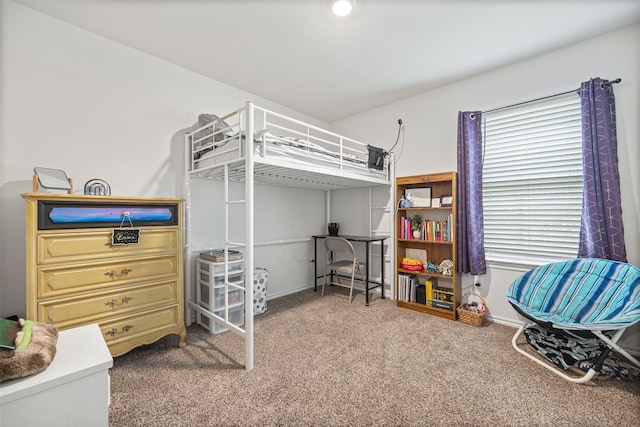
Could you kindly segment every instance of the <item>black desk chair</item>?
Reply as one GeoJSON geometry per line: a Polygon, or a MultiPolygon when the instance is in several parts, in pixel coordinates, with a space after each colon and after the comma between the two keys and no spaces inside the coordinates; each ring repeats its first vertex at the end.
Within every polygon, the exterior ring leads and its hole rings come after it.
{"type": "Polygon", "coordinates": [[[326,256],[324,281],[322,287],[321,296],[324,295],[325,284],[327,284],[327,276],[331,277],[335,274],[337,282],[330,280],[329,284],[350,288],[349,302],[352,303],[353,299],[353,289],[356,271],[360,274],[360,279],[364,284],[365,280],[362,270],[363,264],[358,261],[353,245],[347,239],[340,237],[327,237],[325,240],[326,256]],[[351,278],[349,286],[340,282],[340,274],[349,274],[351,278]]]}

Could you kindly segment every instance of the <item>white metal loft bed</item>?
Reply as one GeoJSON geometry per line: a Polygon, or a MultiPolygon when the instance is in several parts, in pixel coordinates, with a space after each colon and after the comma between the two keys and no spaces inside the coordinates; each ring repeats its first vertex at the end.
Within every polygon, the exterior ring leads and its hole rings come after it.
{"type": "MultiPolygon", "coordinates": [[[[392,155],[380,156],[380,149],[254,105],[249,101],[245,106],[220,118],[215,117],[212,121],[185,135],[185,171],[186,229],[185,238],[186,324],[191,324],[194,312],[203,315],[245,338],[245,370],[253,369],[253,304],[254,238],[254,193],[256,184],[264,184],[327,191],[327,201],[329,190],[383,186],[388,187],[390,204],[394,203],[395,176],[392,155]],[[243,327],[237,326],[229,321],[228,310],[224,309],[224,316],[219,316],[198,304],[193,298],[192,255],[200,249],[192,244],[192,183],[192,179],[210,179],[222,181],[224,189],[224,220],[219,223],[224,226],[224,251],[239,249],[244,253],[245,273],[244,284],[233,284],[225,274],[225,301],[229,291],[240,289],[245,292],[245,319],[243,327]],[[244,205],[244,241],[229,240],[229,206],[244,205]],[[244,198],[239,200],[230,197],[229,186],[232,182],[244,183],[244,198]]],[[[393,235],[394,229],[390,224],[389,233],[393,235]]],[[[391,254],[393,260],[393,245],[389,245],[391,254]]],[[[372,211],[381,208],[369,206],[372,211]]],[[[225,268],[229,261],[225,258],[225,268]]]]}

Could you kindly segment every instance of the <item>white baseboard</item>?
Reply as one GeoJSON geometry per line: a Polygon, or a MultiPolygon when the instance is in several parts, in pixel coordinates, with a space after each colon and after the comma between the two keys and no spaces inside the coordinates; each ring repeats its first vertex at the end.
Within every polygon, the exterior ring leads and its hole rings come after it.
{"type": "MultiPolygon", "coordinates": [[[[315,286],[312,284],[308,284],[302,286],[285,290],[280,292],[274,293],[268,293],[267,296],[267,301],[285,296],[313,288],[315,286]]],[[[320,289],[320,285],[319,284],[318,289],[319,290],[320,289]]]]}
{"type": "Polygon", "coordinates": [[[498,316],[492,316],[490,313],[487,317],[494,322],[498,324],[500,324],[512,327],[517,329],[518,328],[522,325],[522,323],[514,320],[513,319],[505,318],[498,316]]]}

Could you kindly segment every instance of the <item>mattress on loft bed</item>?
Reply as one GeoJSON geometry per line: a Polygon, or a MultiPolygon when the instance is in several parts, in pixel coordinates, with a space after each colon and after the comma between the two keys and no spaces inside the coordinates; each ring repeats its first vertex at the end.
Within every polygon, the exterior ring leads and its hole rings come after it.
{"type": "MultiPolygon", "coordinates": [[[[381,179],[386,179],[387,175],[386,168],[382,170],[368,168],[368,161],[349,154],[334,152],[311,142],[287,136],[278,136],[270,134],[266,129],[255,132],[254,144],[254,153],[258,162],[265,161],[270,158],[279,159],[286,159],[291,166],[301,168],[312,165],[340,169],[340,162],[342,158],[342,169],[366,177],[381,179]]],[[[199,151],[194,153],[194,171],[240,158],[241,149],[237,135],[228,133],[224,139],[218,142],[201,147],[199,151]]]]}

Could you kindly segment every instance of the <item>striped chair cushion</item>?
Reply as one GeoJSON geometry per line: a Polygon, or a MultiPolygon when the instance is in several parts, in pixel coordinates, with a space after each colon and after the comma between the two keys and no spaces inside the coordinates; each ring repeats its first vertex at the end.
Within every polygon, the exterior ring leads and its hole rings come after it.
{"type": "Polygon", "coordinates": [[[624,328],[640,321],[640,270],[633,265],[600,259],[584,258],[548,264],[530,270],[512,283],[507,292],[508,301],[523,312],[540,322],[549,322],[565,329],[600,330],[614,330],[624,328]]]}

